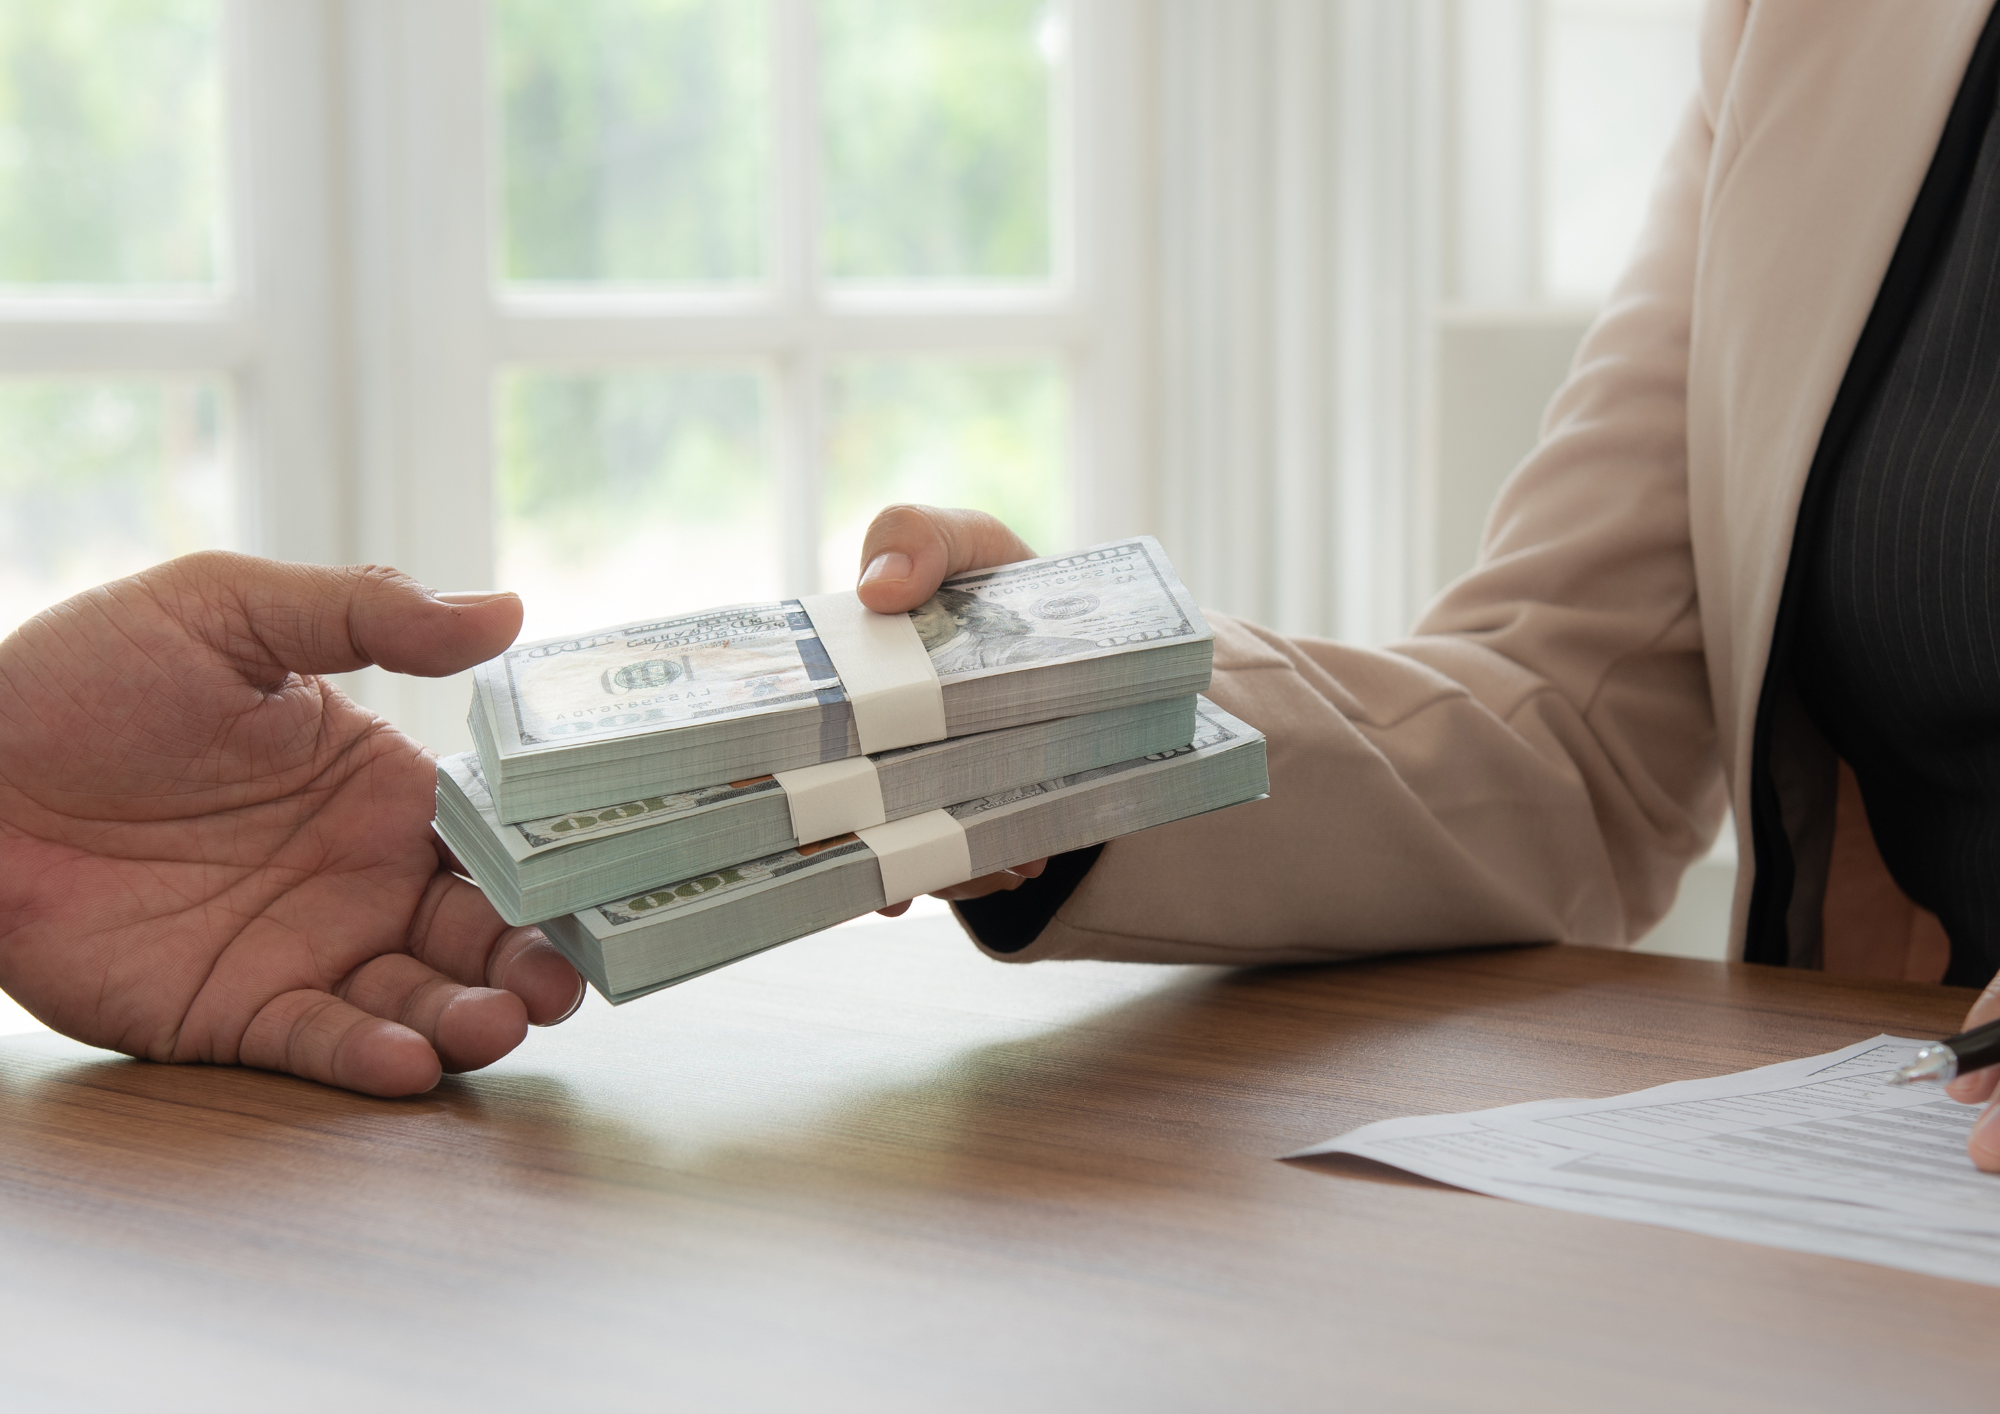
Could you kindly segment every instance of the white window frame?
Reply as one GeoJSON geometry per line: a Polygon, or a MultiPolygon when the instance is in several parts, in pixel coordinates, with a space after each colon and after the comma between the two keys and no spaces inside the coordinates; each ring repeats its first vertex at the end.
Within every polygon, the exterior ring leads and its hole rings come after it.
{"type": "MultiPolygon", "coordinates": [[[[822,376],[837,356],[879,354],[1053,357],[1070,383],[1070,536],[1077,544],[1142,530],[1159,534],[1206,603],[1284,628],[1378,642],[1400,634],[1428,581],[1430,308],[1439,268],[1432,195],[1438,0],[1068,0],[1068,143],[1057,283],[1041,290],[823,289],[804,223],[784,225],[771,291],[751,292],[501,290],[495,276],[486,18],[483,0],[230,0],[235,284],[207,305],[0,308],[0,372],[220,369],[232,380],[248,518],[243,548],[306,561],[391,563],[440,588],[480,588],[494,581],[494,373],[503,367],[758,362],[774,370],[787,591],[817,588],[822,376]]],[[[780,205],[809,209],[817,144],[798,140],[813,109],[811,0],[777,0],[780,205]]],[[[420,683],[369,671],[350,681],[364,700],[436,748],[464,747],[465,683],[420,683]]]]}

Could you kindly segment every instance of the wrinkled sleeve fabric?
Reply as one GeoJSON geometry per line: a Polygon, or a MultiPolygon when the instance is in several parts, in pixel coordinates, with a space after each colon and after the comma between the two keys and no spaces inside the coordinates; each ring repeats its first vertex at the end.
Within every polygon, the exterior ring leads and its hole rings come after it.
{"type": "Polygon", "coordinates": [[[1439,596],[1408,640],[1381,651],[1286,635],[1217,615],[1213,698],[1267,734],[1272,792],[1266,800],[1113,840],[1028,943],[988,952],[1011,961],[1080,958],[1243,964],[1281,963],[1514,941],[1628,945],[1669,908],[1683,870],[1713,841],[1727,802],[1699,621],[1687,497],[1687,359],[1704,185],[1744,4],[1711,5],[1704,21],[1701,87],[1665,161],[1636,255],[1546,413],[1541,443],[1510,479],[1491,510],[1478,567],[1439,596]]]}

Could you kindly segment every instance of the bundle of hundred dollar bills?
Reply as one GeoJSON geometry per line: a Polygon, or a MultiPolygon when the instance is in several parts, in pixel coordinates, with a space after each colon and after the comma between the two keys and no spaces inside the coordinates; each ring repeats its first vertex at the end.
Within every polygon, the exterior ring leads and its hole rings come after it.
{"type": "Polygon", "coordinates": [[[440,762],[436,829],[508,922],[537,923],[608,999],[626,1000],[932,888],[1262,796],[1267,788],[1262,735],[1196,694],[1208,686],[1213,636],[1159,545],[1145,537],[957,576],[911,615],[867,615],[849,595],[732,606],[518,645],[477,670],[470,724],[477,750],[440,762]],[[872,688],[882,667],[868,655],[886,655],[932,709],[909,717],[872,688]],[[862,753],[889,723],[905,745],[862,753]]]}

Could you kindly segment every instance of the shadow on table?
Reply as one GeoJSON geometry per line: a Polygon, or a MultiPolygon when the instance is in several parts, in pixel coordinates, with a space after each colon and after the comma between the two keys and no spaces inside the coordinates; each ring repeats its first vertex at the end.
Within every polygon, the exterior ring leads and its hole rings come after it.
{"type": "MultiPolygon", "coordinates": [[[[1272,1169],[1277,1156],[1371,1120],[1439,1110],[1439,1071],[1458,1069],[1464,1109],[1545,1095],[1532,1070],[1497,1073],[1483,1052],[1481,1027],[1465,1025],[1467,1012],[1506,1013],[1505,987],[1458,986],[1428,994],[1409,983],[1437,958],[1403,957],[1319,966],[1201,972],[1078,1019],[1024,1037],[969,1048],[939,1064],[922,1082],[853,1095],[826,1122],[829,1129],[851,1136],[895,1135],[879,1156],[881,1174],[1043,1195],[1109,1180],[1155,1179],[1164,1190],[1186,1182],[1192,1170],[1208,1191],[1272,1169]]],[[[1320,1172],[1447,1189],[1382,1167],[1334,1165],[1320,1172]]],[[[1524,989],[1542,1004],[1582,982],[1552,975],[1524,989]]],[[[853,1167],[873,1170],[863,1153],[853,1167]]]]}
{"type": "MultiPolygon", "coordinates": [[[[838,999],[801,1018],[742,1017],[738,1035],[713,1011],[657,1014],[623,1041],[661,1037],[661,1055],[651,1070],[598,1068],[577,1076],[519,1070],[449,1078],[432,1094],[405,1101],[373,1101],[278,1076],[232,1069],[197,1071],[118,1059],[77,1059],[74,1047],[24,1048],[0,1065],[0,1104],[12,1145],[74,1131],[79,1113],[159,1159],[150,1182],[220,1171],[278,1189],[319,1187],[341,1164],[314,1173],[283,1157],[307,1143],[365,1173],[384,1158],[537,1192],[607,1184],[624,1191],[722,1191],[761,1194],[766,1201],[894,1206],[898,1194],[945,1185],[969,1196],[1053,1199],[1115,1183],[1133,1194],[1215,1191],[1272,1181],[1276,1156],[1374,1119],[1439,1109],[1439,1073],[1462,1072],[1450,1109],[1525,1099],[1518,1066],[1505,1077],[1482,1065],[1480,1013],[1502,1028],[1523,1001],[1541,1007],[1574,983],[1558,968],[1524,979],[1466,974],[1467,953],[1249,971],[1181,968],[1141,994],[1014,1038],[953,1049],[944,1005],[917,1075],[881,1083],[882,1068],[842,1063],[838,999]],[[161,1131],[159,1104],[175,1107],[172,1132],[161,1131]],[[1440,985],[1411,985],[1430,970],[1440,985]]],[[[1338,1164],[1318,1171],[1399,1183],[1428,1182],[1338,1164]]]]}

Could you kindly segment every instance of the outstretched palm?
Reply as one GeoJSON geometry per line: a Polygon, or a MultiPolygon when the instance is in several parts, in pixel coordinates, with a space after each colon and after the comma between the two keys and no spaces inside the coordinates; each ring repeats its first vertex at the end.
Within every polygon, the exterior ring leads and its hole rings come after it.
{"type": "Polygon", "coordinates": [[[435,676],[500,652],[519,629],[520,605],[512,596],[435,596],[393,570],[325,570],[212,553],[186,558],[74,598],[38,617],[0,644],[0,986],[60,1032],[156,1061],[241,1062],[387,1096],[426,1090],[444,1069],[475,1069],[513,1049],[530,1021],[549,1022],[574,1006],[580,983],[565,961],[533,930],[508,930],[475,888],[443,870],[429,830],[435,773],[423,749],[313,675],[369,664],[435,676]]]}

